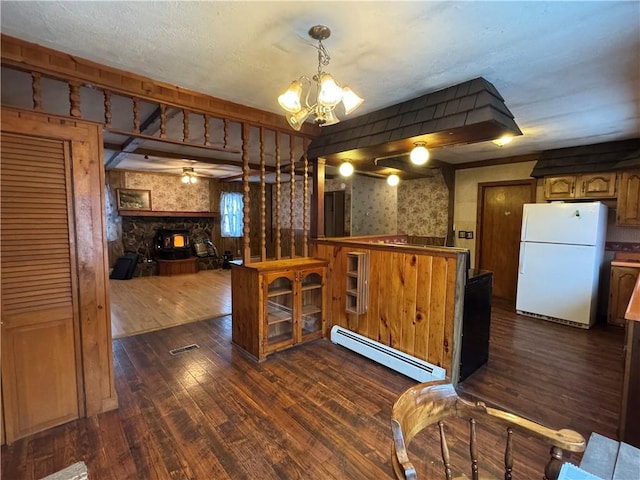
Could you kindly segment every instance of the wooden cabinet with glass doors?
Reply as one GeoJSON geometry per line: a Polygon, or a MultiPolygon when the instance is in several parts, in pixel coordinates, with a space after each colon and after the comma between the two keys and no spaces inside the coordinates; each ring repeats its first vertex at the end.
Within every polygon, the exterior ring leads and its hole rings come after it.
{"type": "Polygon", "coordinates": [[[267,355],[323,336],[325,327],[326,298],[325,287],[327,261],[309,258],[299,258],[244,265],[232,264],[232,342],[259,360],[264,360],[267,355]]]}

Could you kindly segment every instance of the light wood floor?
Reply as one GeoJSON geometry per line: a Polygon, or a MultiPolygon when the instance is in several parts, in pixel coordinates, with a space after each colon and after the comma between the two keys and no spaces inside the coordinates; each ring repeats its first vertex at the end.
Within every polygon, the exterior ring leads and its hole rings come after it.
{"type": "Polygon", "coordinates": [[[133,278],[129,280],[110,280],[111,296],[111,318],[113,339],[121,338],[174,326],[231,314],[231,289],[230,270],[203,270],[195,274],[187,274],[171,276],[156,276],[133,278]]]}

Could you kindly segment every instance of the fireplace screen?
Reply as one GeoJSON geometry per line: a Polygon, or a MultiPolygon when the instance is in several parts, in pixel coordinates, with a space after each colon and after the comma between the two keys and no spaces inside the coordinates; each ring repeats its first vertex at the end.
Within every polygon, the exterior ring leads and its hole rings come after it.
{"type": "Polygon", "coordinates": [[[191,257],[189,234],[188,230],[162,229],[158,229],[155,242],[156,252],[157,258],[164,259],[183,259],[191,257]]]}

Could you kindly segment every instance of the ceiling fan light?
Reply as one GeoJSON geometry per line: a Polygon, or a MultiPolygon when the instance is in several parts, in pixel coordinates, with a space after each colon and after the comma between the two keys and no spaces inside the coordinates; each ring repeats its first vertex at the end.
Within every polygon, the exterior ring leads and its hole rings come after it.
{"type": "Polygon", "coordinates": [[[344,107],[346,116],[355,110],[363,103],[364,99],[359,96],[354,92],[346,85],[342,90],[343,95],[342,100],[344,107]]]}
{"type": "Polygon", "coordinates": [[[387,181],[388,185],[394,187],[398,185],[399,183],[399,179],[398,175],[394,174],[392,174],[387,177],[387,181]]]}
{"type": "Polygon", "coordinates": [[[343,91],[334,80],[330,74],[325,73],[321,73],[318,79],[319,87],[318,100],[318,104],[324,107],[334,107],[342,101],[343,91]]]}
{"type": "Polygon", "coordinates": [[[182,180],[181,178],[182,183],[187,184],[190,182],[188,173],[187,175],[185,172],[182,176],[182,180]]]}
{"type": "Polygon", "coordinates": [[[339,170],[340,174],[344,177],[348,177],[352,175],[354,171],[354,169],[353,165],[349,162],[345,162],[340,165],[339,170]]]}
{"type": "Polygon", "coordinates": [[[292,128],[297,131],[300,131],[301,128],[306,119],[308,118],[311,112],[306,108],[304,108],[299,111],[295,113],[287,114],[286,117],[287,121],[292,128]]]}
{"type": "Polygon", "coordinates": [[[288,112],[295,113],[299,112],[302,108],[300,100],[301,100],[302,90],[302,84],[298,79],[292,82],[287,91],[278,97],[278,102],[282,108],[288,112]]]}
{"type": "Polygon", "coordinates": [[[415,145],[410,154],[410,159],[413,164],[418,165],[424,165],[428,161],[429,157],[429,153],[426,147],[424,142],[416,142],[415,145]]]}
{"type": "Polygon", "coordinates": [[[191,184],[193,184],[197,183],[198,180],[196,176],[190,176],[189,180],[191,184]]]}

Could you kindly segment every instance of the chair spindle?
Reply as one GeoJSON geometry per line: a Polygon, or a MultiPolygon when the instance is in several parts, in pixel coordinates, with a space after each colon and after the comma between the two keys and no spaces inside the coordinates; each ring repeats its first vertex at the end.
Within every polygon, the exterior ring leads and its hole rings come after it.
{"type": "Polygon", "coordinates": [[[476,438],[476,421],[472,417],[469,421],[470,425],[470,442],[469,442],[471,462],[472,474],[472,480],[478,480],[478,452],[476,438]]]}
{"type": "Polygon", "coordinates": [[[444,430],[444,422],[440,421],[438,423],[440,435],[441,447],[442,457],[446,479],[447,480],[452,480],[452,473],[451,468],[449,451],[444,430]]]}
{"type": "Polygon", "coordinates": [[[504,461],[505,465],[505,474],[504,476],[505,480],[512,480],[513,460],[512,440],[512,436],[513,430],[509,427],[507,430],[507,435],[505,453],[504,461]]]}
{"type": "Polygon", "coordinates": [[[561,448],[553,446],[550,451],[550,459],[545,468],[545,474],[542,480],[555,480],[558,478],[563,461],[563,452],[561,448]]]}

